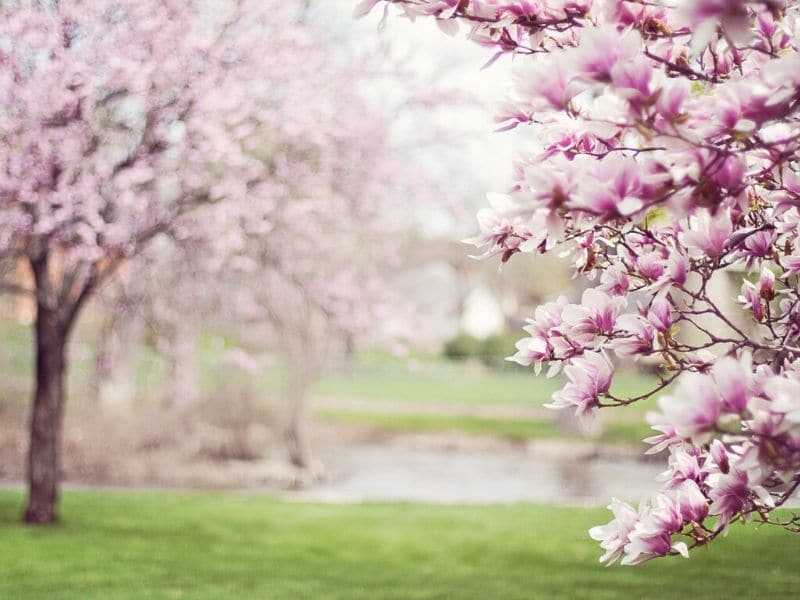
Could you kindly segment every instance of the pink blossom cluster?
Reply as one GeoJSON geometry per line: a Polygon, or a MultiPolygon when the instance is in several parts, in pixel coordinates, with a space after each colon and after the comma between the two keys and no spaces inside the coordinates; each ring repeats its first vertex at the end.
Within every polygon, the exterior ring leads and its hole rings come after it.
{"type": "Polygon", "coordinates": [[[517,254],[566,252],[589,286],[577,303],[565,297],[537,308],[512,359],[524,365],[548,365],[550,375],[563,370],[567,381],[549,405],[589,418],[600,408],[626,405],[660,394],[661,413],[653,417],[652,451],[670,453],[663,489],[636,509],[614,500],[614,521],[591,532],[606,551],[601,561],[636,564],[657,556],[683,554],[723,533],[730,522],[754,518],[796,529],[796,519],[781,520],[772,509],[785,503],[800,483],[800,137],[800,3],[793,1],[715,1],[666,3],[617,0],[448,1],[399,0],[394,3],[409,17],[433,16],[447,32],[462,24],[473,39],[515,59],[514,90],[497,119],[503,130],[528,124],[536,150],[518,157],[513,187],[479,213],[480,234],[470,241],[505,262],[517,254]],[[618,366],[632,360],[659,365],[659,380],[648,392],[634,398],[615,395],[613,382],[618,366]]]}
{"type": "Polygon", "coordinates": [[[219,8],[212,17],[196,5],[170,1],[152,2],[74,0],[57,4],[13,3],[0,9],[0,107],[0,128],[4,137],[0,152],[0,216],[0,258],[41,258],[54,251],[69,271],[75,273],[74,286],[97,277],[93,273],[99,263],[115,262],[132,255],[152,236],[170,229],[178,217],[197,205],[242,196],[260,186],[264,171],[247,146],[265,102],[265,81],[284,69],[279,54],[265,53],[255,60],[249,53],[261,47],[258,25],[266,11],[250,1],[219,8]]]}
{"type": "Polygon", "coordinates": [[[609,506],[615,517],[608,525],[593,528],[590,533],[607,552],[600,560],[611,563],[622,557],[622,564],[636,564],[655,557],[676,553],[687,555],[689,547],[703,544],[726,531],[730,523],[738,519],[750,520],[754,515],[760,520],[771,522],[769,511],[786,499],[797,486],[797,473],[800,456],[800,382],[793,375],[795,365],[779,374],[763,364],[755,367],[749,354],[738,360],[730,356],[719,359],[707,372],[688,372],[680,378],[674,392],[659,399],[660,413],[648,415],[659,434],[646,439],[652,446],[648,453],[669,451],[668,469],[658,478],[665,483],[660,492],[642,503],[638,510],[616,500],[609,506]]]}
{"type": "MultiPolygon", "coordinates": [[[[247,336],[255,324],[271,323],[300,338],[308,313],[324,317],[330,337],[367,335],[379,317],[401,302],[391,296],[386,282],[404,241],[399,220],[385,217],[407,212],[409,203],[434,195],[426,177],[403,177],[410,164],[393,142],[392,121],[424,95],[426,110],[438,104],[439,89],[395,72],[389,52],[382,48],[358,49],[329,41],[331,31],[311,12],[296,20],[303,3],[260,0],[231,15],[255,28],[237,36],[235,49],[246,48],[242,66],[250,68],[241,83],[252,86],[246,102],[234,101],[239,110],[257,107],[232,135],[225,120],[227,89],[207,90],[221,106],[216,116],[204,112],[192,123],[209,131],[212,144],[199,145],[193,152],[198,168],[209,153],[220,158],[213,187],[214,201],[190,211],[173,224],[172,242],[151,247],[130,266],[143,281],[138,284],[142,307],[166,338],[182,327],[196,326],[186,316],[203,312],[210,321],[223,312],[228,326],[242,324],[247,336]],[[380,104],[362,92],[371,78],[392,79],[398,99],[380,104]]],[[[275,343],[269,335],[257,343],[275,343]]],[[[198,186],[208,179],[198,172],[198,186]]],[[[162,345],[171,354],[169,342],[162,345]]]]}

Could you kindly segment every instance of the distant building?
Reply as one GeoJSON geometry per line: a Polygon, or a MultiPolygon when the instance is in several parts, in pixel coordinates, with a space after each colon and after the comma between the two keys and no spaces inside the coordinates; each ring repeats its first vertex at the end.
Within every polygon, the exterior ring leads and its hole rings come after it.
{"type": "Polygon", "coordinates": [[[496,294],[485,284],[479,283],[466,293],[462,302],[462,307],[460,319],[460,330],[479,339],[484,339],[493,334],[502,332],[506,328],[507,316],[503,309],[502,303],[496,294]]]}

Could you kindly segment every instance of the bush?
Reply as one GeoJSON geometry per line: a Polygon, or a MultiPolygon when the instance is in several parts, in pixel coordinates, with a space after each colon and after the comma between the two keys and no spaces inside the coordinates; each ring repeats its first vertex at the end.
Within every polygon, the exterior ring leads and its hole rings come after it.
{"type": "Polygon", "coordinates": [[[511,366],[515,364],[505,360],[509,356],[513,355],[516,351],[515,346],[518,337],[509,333],[498,333],[490,336],[483,340],[480,345],[480,358],[483,363],[494,369],[499,369],[511,366]]]}
{"type": "Polygon", "coordinates": [[[455,360],[465,360],[469,358],[479,358],[481,351],[481,341],[473,336],[465,333],[459,333],[457,336],[445,343],[443,350],[444,355],[449,358],[455,360]]]}
{"type": "Polygon", "coordinates": [[[505,332],[491,335],[482,341],[466,333],[461,333],[446,343],[443,352],[446,357],[454,360],[477,359],[490,368],[499,369],[512,366],[505,358],[515,353],[515,346],[518,336],[505,332]]]}

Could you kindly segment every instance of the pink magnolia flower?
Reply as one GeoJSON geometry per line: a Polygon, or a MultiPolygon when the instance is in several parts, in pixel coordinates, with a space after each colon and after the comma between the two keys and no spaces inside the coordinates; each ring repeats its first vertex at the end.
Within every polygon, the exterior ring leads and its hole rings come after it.
{"type": "Polygon", "coordinates": [[[480,210],[477,216],[481,232],[478,236],[463,241],[478,247],[488,247],[483,256],[489,256],[500,255],[504,263],[516,252],[527,251],[547,244],[547,233],[542,225],[547,216],[540,212],[521,210],[508,195],[490,194],[489,199],[491,207],[480,210]]]}
{"type": "Polygon", "coordinates": [[[674,284],[682,287],[688,281],[688,275],[691,265],[689,258],[679,251],[675,250],[670,252],[666,261],[665,270],[663,275],[659,282],[661,286],[674,284]]]}
{"type": "Polygon", "coordinates": [[[628,0],[615,0],[606,4],[606,11],[611,16],[611,20],[624,26],[636,25],[640,26],[650,19],[657,19],[664,20],[667,11],[662,7],[654,5],[642,4],[628,0]]]}
{"type": "Polygon", "coordinates": [[[579,157],[572,162],[560,155],[556,155],[548,163],[548,168],[544,169],[538,164],[527,165],[522,168],[522,180],[521,185],[532,193],[530,200],[540,206],[556,210],[561,208],[570,200],[577,189],[583,173],[590,163],[586,162],[586,156],[579,157]]]}
{"type": "Polygon", "coordinates": [[[664,258],[660,251],[652,251],[637,257],[635,262],[638,272],[647,279],[654,281],[659,279],[664,273],[666,266],[664,258]]]}
{"type": "Polygon", "coordinates": [[[756,286],[749,281],[745,280],[742,285],[741,289],[741,293],[737,299],[744,307],[752,312],[753,318],[757,321],[763,321],[765,314],[765,303],[756,286]]]}
{"type": "Polygon", "coordinates": [[[720,473],[711,475],[708,480],[709,490],[709,497],[712,502],[709,508],[709,514],[719,516],[719,520],[716,526],[718,530],[726,530],[733,517],[750,510],[757,504],[770,507],[773,503],[767,491],[759,484],[751,480],[747,471],[731,468],[728,473],[720,473]]]}
{"type": "MultiPolygon", "coordinates": [[[[768,379],[764,385],[764,394],[772,400],[768,408],[769,413],[780,418],[779,432],[783,432],[792,429],[799,433],[798,426],[800,422],[800,380],[783,376],[776,376],[768,379]]],[[[761,434],[770,435],[776,434],[776,430],[768,431],[757,429],[761,434]]]]}
{"type": "Polygon", "coordinates": [[[615,65],[629,62],[641,52],[642,42],[639,32],[633,29],[620,33],[615,26],[609,24],[604,26],[587,28],[582,35],[581,44],[573,50],[573,68],[584,78],[601,82],[609,81],[615,65]]]}
{"type": "Polygon", "coordinates": [[[707,499],[695,481],[687,479],[677,488],[675,494],[682,520],[686,522],[702,523],[707,516],[709,511],[709,504],[707,499]]]}
{"type": "Polygon", "coordinates": [[[689,95],[689,82],[684,79],[673,79],[663,87],[656,104],[656,113],[670,124],[678,119],[683,113],[686,100],[689,95]]]}
{"type": "Polygon", "coordinates": [[[566,110],[569,106],[571,100],[585,89],[585,84],[580,81],[574,68],[569,60],[561,56],[545,61],[525,64],[517,69],[516,91],[521,103],[528,106],[527,112],[531,112],[535,115],[546,108],[554,108],[560,110],[566,110]]]}
{"type": "Polygon", "coordinates": [[[726,33],[738,41],[746,41],[749,36],[747,0],[700,0],[698,1],[685,3],[686,18],[689,23],[698,23],[715,28],[718,24],[724,29],[726,33]]]}
{"type": "Polygon", "coordinates": [[[672,308],[670,302],[662,296],[658,296],[649,307],[647,319],[653,326],[656,330],[663,333],[669,331],[672,325],[672,308]]]}
{"type": "Polygon", "coordinates": [[[693,373],[687,373],[681,377],[675,393],[658,399],[663,417],[663,423],[674,426],[677,436],[694,440],[701,440],[707,438],[708,434],[715,429],[722,407],[722,400],[710,376],[693,373]]]}
{"type": "Polygon", "coordinates": [[[630,215],[636,213],[644,207],[644,180],[647,176],[639,162],[635,160],[617,156],[609,157],[595,165],[594,178],[589,178],[580,188],[580,192],[574,200],[574,205],[593,214],[604,215],[630,215]]]}
{"type": "Polygon", "coordinates": [[[761,297],[768,301],[774,299],[776,293],[775,290],[775,285],[776,279],[774,273],[766,267],[763,267],[758,284],[758,290],[761,297]]]}
{"type": "Polygon", "coordinates": [[[562,315],[563,323],[560,329],[563,334],[571,340],[588,347],[597,341],[598,336],[610,336],[614,332],[616,320],[625,306],[626,300],[620,297],[612,297],[597,289],[589,288],[582,294],[581,304],[570,304],[563,309],[562,315]]]}
{"type": "Polygon", "coordinates": [[[766,266],[762,270],[758,283],[754,284],[746,280],[742,283],[741,294],[738,299],[746,308],[752,311],[754,318],[758,321],[763,321],[768,307],[768,302],[775,298],[776,293],[774,288],[775,284],[775,275],[766,266]]]}
{"type": "Polygon", "coordinates": [[[714,439],[709,447],[710,457],[719,472],[726,474],[730,472],[730,459],[726,446],[718,439],[714,439]]]}
{"type": "Polygon", "coordinates": [[[746,165],[742,158],[737,156],[728,156],[723,160],[721,165],[715,169],[712,176],[715,182],[721,187],[731,192],[735,192],[741,189],[746,169],[746,165]]]}
{"type": "Polygon", "coordinates": [[[637,524],[639,516],[636,510],[628,504],[614,498],[608,507],[614,515],[614,519],[605,525],[591,528],[588,533],[593,539],[600,542],[600,546],[606,551],[598,561],[609,565],[621,558],[625,547],[630,541],[629,537],[637,524]]]}
{"type": "Polygon", "coordinates": [[[784,273],[782,277],[787,278],[800,273],[800,255],[793,254],[785,256],[781,259],[781,264],[785,269],[784,273]]]}
{"type": "Polygon", "coordinates": [[[752,362],[749,354],[745,354],[738,358],[729,356],[719,359],[712,368],[711,375],[719,393],[722,404],[722,410],[735,414],[742,414],[747,406],[749,398],[755,388],[752,375],[752,362]]]}
{"type": "Polygon", "coordinates": [[[653,63],[642,55],[625,61],[620,61],[613,66],[610,73],[611,81],[617,93],[629,103],[634,110],[634,114],[640,111],[645,106],[652,103],[659,88],[660,81],[657,75],[661,75],[661,71],[654,67],[653,63]]]}
{"type": "Polygon", "coordinates": [[[688,558],[688,548],[684,542],[672,542],[672,536],[682,530],[684,523],[681,512],[681,507],[672,496],[661,493],[642,505],[639,511],[639,519],[634,528],[633,532],[629,534],[629,540],[624,549],[625,556],[621,561],[623,565],[633,565],[640,564],[658,556],[665,556],[671,552],[676,551],[688,558]]]}
{"type": "Polygon", "coordinates": [[[600,396],[609,390],[613,373],[613,368],[610,362],[599,352],[588,352],[570,360],[564,371],[568,381],[563,389],[553,394],[551,403],[544,405],[548,408],[556,409],[575,408],[576,415],[580,417],[588,417],[593,409],[599,406],[600,396]]]}
{"type": "Polygon", "coordinates": [[[668,469],[663,472],[658,476],[657,480],[667,482],[667,487],[672,488],[676,488],[686,481],[700,482],[706,477],[700,465],[700,451],[690,444],[684,443],[670,446],[670,455],[668,461],[668,469]]]}
{"type": "Polygon", "coordinates": [[[711,258],[719,256],[726,247],[733,230],[733,226],[729,211],[721,210],[714,216],[708,211],[701,211],[689,219],[686,230],[679,235],[679,240],[686,248],[699,250],[711,258]]]}
{"type": "Polygon", "coordinates": [[[740,251],[746,262],[746,268],[750,269],[759,262],[771,257],[773,252],[773,247],[776,241],[777,235],[774,230],[769,230],[765,231],[758,231],[747,237],[740,251]]]}
{"type": "Polygon", "coordinates": [[[600,280],[600,284],[597,289],[607,293],[612,296],[625,296],[630,288],[631,282],[626,270],[619,266],[613,266],[603,271],[600,280]]]}
{"type": "Polygon", "coordinates": [[[609,345],[619,357],[633,357],[647,355],[653,350],[655,338],[655,330],[651,322],[638,315],[625,314],[619,317],[616,322],[617,327],[624,334],[613,337],[609,345]]]}
{"type": "MultiPolygon", "coordinates": [[[[652,429],[661,433],[645,438],[643,442],[652,446],[646,452],[646,454],[658,454],[674,444],[680,443],[681,439],[676,433],[675,428],[671,425],[657,424],[652,426],[652,429]]],[[[662,416],[655,413],[648,413],[648,422],[659,419],[662,416]]]]}
{"type": "Polygon", "coordinates": [[[507,359],[523,366],[528,366],[535,364],[536,374],[540,372],[542,362],[553,358],[553,349],[545,337],[528,337],[518,340],[515,345],[517,352],[512,356],[507,359]]]}
{"type": "Polygon", "coordinates": [[[566,297],[562,296],[555,301],[547,303],[536,308],[533,319],[529,319],[524,329],[531,336],[519,340],[516,344],[517,352],[508,359],[524,366],[535,365],[536,373],[540,371],[542,362],[553,358],[566,356],[563,352],[566,347],[558,342],[561,334],[558,328],[562,323],[562,312],[569,303],[566,297]]]}

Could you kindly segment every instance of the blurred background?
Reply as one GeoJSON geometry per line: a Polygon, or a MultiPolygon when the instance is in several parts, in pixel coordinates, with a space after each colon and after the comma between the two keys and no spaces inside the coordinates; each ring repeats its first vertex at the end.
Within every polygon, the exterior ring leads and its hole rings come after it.
{"type": "MultiPolygon", "coordinates": [[[[512,469],[493,494],[498,499],[548,499],[563,493],[559,478],[544,485],[541,473],[528,468],[532,443],[562,455],[560,443],[586,439],[584,459],[635,455],[646,430],[641,411],[584,431],[568,416],[557,416],[541,407],[560,385],[505,360],[537,305],[561,294],[580,296],[580,283],[557,258],[546,257],[499,266],[499,260],[477,260],[460,240],[475,232],[475,212],[485,203],[485,191],[509,186],[514,134],[493,134],[492,112],[505,95],[510,65],[479,71],[485,56],[479,47],[443,35],[436,27],[397,21],[380,34],[375,19],[353,21],[350,2],[302,2],[278,15],[317,42],[291,49],[279,62],[258,67],[281,100],[249,114],[247,147],[269,184],[246,193],[244,209],[229,197],[193,209],[151,240],[142,252],[124,259],[83,310],[70,339],[63,473],[66,482],[108,485],[291,489],[341,496],[459,500],[481,499],[487,492],[468,452],[496,455],[497,469],[512,469]],[[437,484],[429,491],[417,480],[419,452],[425,452],[431,473],[447,472],[453,489],[437,484]],[[472,477],[474,490],[463,487],[463,476],[472,477]]],[[[13,483],[24,478],[33,358],[34,299],[19,293],[2,296],[0,476],[13,483]]],[[[595,489],[589,478],[576,478],[570,466],[564,474],[576,497],[605,498],[607,489],[595,489]]],[[[33,276],[25,260],[6,260],[6,277],[23,288],[34,286],[33,276]]],[[[647,375],[631,370],[621,386],[646,389],[647,375]]],[[[203,152],[218,152],[217,178],[230,187],[224,153],[200,147],[203,152]]],[[[115,108],[134,124],[136,109],[115,108]]],[[[201,9],[196,19],[214,18],[201,9]]]]}

